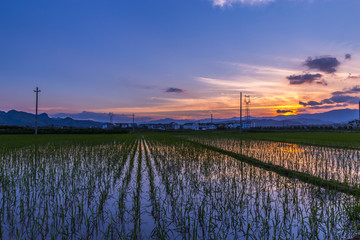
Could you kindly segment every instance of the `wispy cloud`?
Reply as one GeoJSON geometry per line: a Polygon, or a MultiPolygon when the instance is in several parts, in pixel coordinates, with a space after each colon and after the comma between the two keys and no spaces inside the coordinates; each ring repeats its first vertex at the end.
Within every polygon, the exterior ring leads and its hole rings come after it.
{"type": "Polygon", "coordinates": [[[234,4],[238,3],[251,5],[260,4],[265,4],[270,2],[274,2],[276,0],[212,0],[214,6],[218,6],[222,7],[227,6],[232,6],[234,4]]]}
{"type": "Polygon", "coordinates": [[[294,69],[281,68],[269,66],[253,65],[240,63],[236,63],[232,62],[234,63],[228,63],[238,68],[243,70],[244,73],[249,73],[253,74],[255,73],[257,74],[261,74],[269,76],[270,75],[274,76],[291,75],[289,74],[293,73],[294,69]]]}
{"type": "MultiPolygon", "coordinates": [[[[257,89],[261,88],[263,92],[267,90],[272,91],[275,89],[279,89],[279,85],[282,85],[284,82],[284,77],[294,72],[294,70],[292,69],[279,68],[266,66],[257,65],[253,65],[238,63],[227,63],[233,66],[237,70],[237,74],[233,76],[229,76],[224,78],[204,77],[197,77],[196,80],[200,82],[204,83],[217,89],[238,91],[240,90],[254,93],[255,92],[259,92],[257,89]]],[[[284,84],[283,86],[284,90],[288,87],[284,84]]]]}
{"type": "Polygon", "coordinates": [[[347,78],[348,79],[360,79],[360,75],[352,75],[350,72],[347,78]]]}
{"type": "MultiPolygon", "coordinates": [[[[325,106],[339,107],[338,104],[354,104],[356,98],[347,94],[356,92],[357,88],[349,88],[340,98],[333,94],[329,98],[329,94],[336,91],[339,87],[344,86],[344,82],[340,82],[346,75],[342,71],[336,74],[320,73],[307,73],[293,74],[298,68],[285,65],[280,67],[265,65],[255,65],[230,62],[225,63],[234,67],[235,74],[229,76],[215,77],[203,76],[195,78],[196,80],[204,85],[206,89],[213,89],[216,95],[216,90],[233,97],[229,101],[235,101],[239,91],[251,95],[252,99],[251,108],[254,114],[259,113],[261,108],[261,114],[296,114],[302,110],[309,112],[316,112],[316,107],[325,106]],[[309,84],[329,86],[326,88],[313,87],[309,88],[309,84]],[[323,79],[325,75],[329,83],[323,79]],[[316,99],[321,99],[318,101],[311,101],[316,99]],[[300,101],[306,99],[307,101],[300,101]]],[[[333,64],[323,64],[321,60],[319,65],[324,66],[337,67],[333,64]]]]}

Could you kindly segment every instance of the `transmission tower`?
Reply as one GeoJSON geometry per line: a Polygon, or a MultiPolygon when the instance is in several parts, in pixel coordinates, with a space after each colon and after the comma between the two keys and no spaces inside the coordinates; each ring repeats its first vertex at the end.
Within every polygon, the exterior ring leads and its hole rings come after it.
{"type": "Polygon", "coordinates": [[[132,123],[133,132],[134,134],[135,130],[135,114],[134,113],[132,114],[133,120],[133,125],[132,123]]]}
{"type": "Polygon", "coordinates": [[[113,122],[113,113],[111,111],[109,114],[110,120],[111,125],[113,122]]]}
{"type": "Polygon", "coordinates": [[[245,112],[246,116],[245,118],[246,124],[250,124],[249,125],[251,124],[250,117],[250,106],[249,108],[250,102],[250,97],[249,95],[245,95],[245,100],[244,100],[246,105],[245,108],[245,112]]]}

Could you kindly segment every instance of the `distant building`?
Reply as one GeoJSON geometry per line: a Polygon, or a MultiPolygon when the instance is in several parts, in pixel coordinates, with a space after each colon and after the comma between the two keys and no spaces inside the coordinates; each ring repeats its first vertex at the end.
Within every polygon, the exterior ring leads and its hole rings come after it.
{"type": "Polygon", "coordinates": [[[110,123],[106,123],[102,125],[101,128],[104,129],[112,129],[116,126],[114,124],[110,123]]]}
{"type": "Polygon", "coordinates": [[[179,130],[180,129],[180,125],[178,123],[172,122],[170,124],[170,129],[175,130],[179,130]]]}
{"type": "Polygon", "coordinates": [[[143,129],[148,129],[148,125],[146,124],[140,124],[139,123],[138,128],[143,129]]]}
{"type": "Polygon", "coordinates": [[[205,123],[206,124],[201,124],[199,125],[199,129],[204,130],[213,130],[217,129],[217,126],[215,124],[211,124],[205,123]]]}
{"type": "Polygon", "coordinates": [[[244,129],[248,129],[252,127],[251,122],[245,122],[244,124],[243,122],[242,128],[244,129]]]}
{"type": "Polygon", "coordinates": [[[161,130],[166,130],[170,129],[170,125],[168,124],[148,124],[148,129],[161,130]]]}
{"type": "Polygon", "coordinates": [[[126,129],[131,128],[133,128],[133,124],[134,126],[134,128],[139,128],[138,127],[136,123],[132,124],[134,123],[117,123],[116,126],[120,128],[126,129]]]}
{"type": "Polygon", "coordinates": [[[240,124],[238,123],[226,123],[224,127],[230,129],[235,129],[240,127],[240,124]]]}
{"type": "Polygon", "coordinates": [[[199,130],[199,124],[197,123],[186,123],[183,125],[183,129],[186,130],[199,130]]]}
{"type": "MultiPolygon", "coordinates": [[[[240,123],[227,123],[222,126],[228,129],[235,129],[240,127],[240,123]]],[[[243,122],[242,124],[242,128],[244,129],[248,129],[252,127],[255,127],[255,123],[251,122],[243,122]]]]}

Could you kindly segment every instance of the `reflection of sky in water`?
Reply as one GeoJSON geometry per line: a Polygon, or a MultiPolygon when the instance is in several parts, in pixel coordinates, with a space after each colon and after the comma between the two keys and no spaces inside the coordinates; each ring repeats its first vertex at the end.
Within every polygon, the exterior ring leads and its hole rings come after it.
{"type": "Polygon", "coordinates": [[[195,140],[221,148],[230,151],[236,152],[269,163],[277,165],[293,170],[308,173],[329,180],[334,180],[351,184],[360,184],[360,150],[323,147],[287,143],[283,143],[267,141],[251,140],[219,139],[196,138],[195,140]]]}
{"type": "MultiPolygon", "coordinates": [[[[18,230],[21,238],[41,238],[41,233],[47,233],[46,238],[65,236],[66,232],[74,238],[102,238],[106,236],[146,239],[165,236],[169,239],[189,239],[196,233],[200,239],[245,239],[246,235],[256,239],[277,237],[288,238],[328,238],[335,239],[347,235],[351,238],[355,234],[347,227],[344,205],[353,201],[352,197],[339,193],[331,192],[254,167],[220,154],[204,149],[195,149],[183,143],[162,143],[150,138],[141,140],[136,148],[132,142],[110,145],[84,146],[42,147],[35,153],[33,148],[23,148],[14,152],[0,153],[0,162],[2,178],[0,192],[2,235],[15,237],[18,230]],[[327,236],[327,227],[330,222],[335,223],[327,236]],[[136,210],[136,200],[139,196],[140,210],[136,210]],[[37,222],[35,230],[31,233],[31,226],[37,222]],[[140,183],[137,178],[139,169],[141,174],[140,183]]],[[[287,153],[304,152],[308,150],[296,145],[274,143],[267,148],[287,153]]],[[[248,155],[265,145],[258,144],[253,148],[248,148],[248,155]]]]}

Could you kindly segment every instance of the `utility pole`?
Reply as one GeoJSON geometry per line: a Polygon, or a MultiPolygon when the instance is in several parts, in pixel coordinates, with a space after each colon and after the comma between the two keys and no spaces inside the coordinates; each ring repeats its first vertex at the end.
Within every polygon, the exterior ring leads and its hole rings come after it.
{"type": "Polygon", "coordinates": [[[134,124],[135,114],[133,113],[132,117],[133,115],[133,125],[132,123],[133,129],[133,134],[135,132],[135,128],[134,124]]]}
{"type": "Polygon", "coordinates": [[[360,100],[359,102],[359,122],[360,120],[360,100]]]}
{"type": "Polygon", "coordinates": [[[42,91],[37,87],[36,88],[34,91],[36,94],[36,109],[35,124],[35,135],[37,135],[37,130],[38,114],[38,93],[42,91]]]}
{"type": "MultiPolygon", "coordinates": [[[[213,122],[213,114],[211,114],[211,125],[213,122]]],[[[359,104],[360,104],[360,103],[359,102],[359,104]]]]}
{"type": "Polygon", "coordinates": [[[240,92],[240,134],[242,134],[242,92],[240,92]]]}

